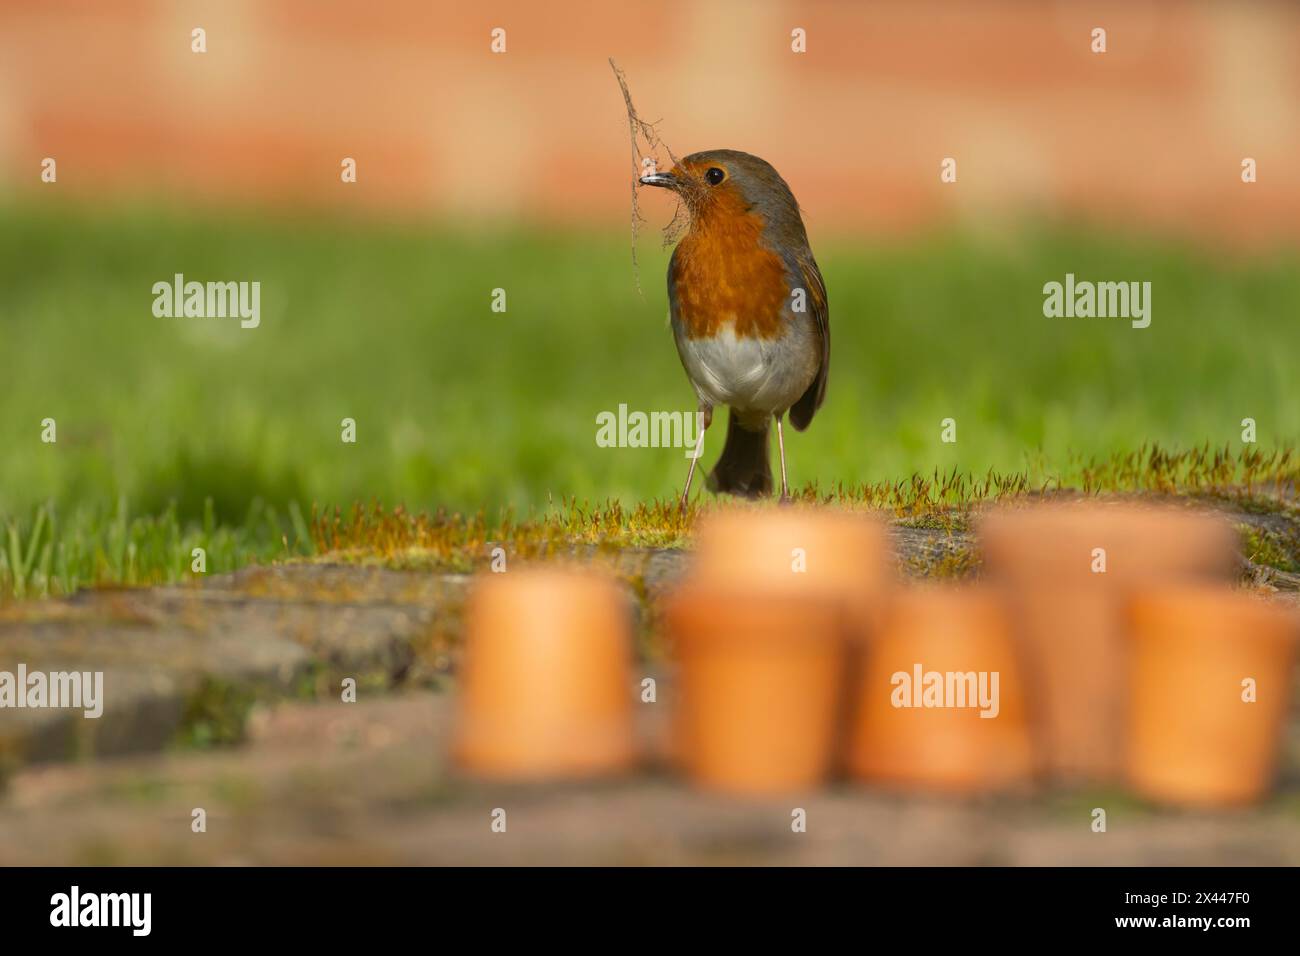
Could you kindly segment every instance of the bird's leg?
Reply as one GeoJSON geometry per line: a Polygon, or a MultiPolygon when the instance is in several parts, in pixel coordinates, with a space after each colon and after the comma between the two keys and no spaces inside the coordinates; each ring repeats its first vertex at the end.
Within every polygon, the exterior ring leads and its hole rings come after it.
{"type": "Polygon", "coordinates": [[[782,427],[782,413],[776,413],[775,415],[780,463],[781,479],[781,490],[780,503],[787,504],[791,502],[788,486],[782,427]]]}
{"type": "Polygon", "coordinates": [[[697,416],[697,428],[699,433],[696,444],[690,455],[690,462],[688,473],[679,508],[680,514],[684,516],[687,511],[690,490],[697,461],[701,457],[706,429],[710,426],[712,417],[712,406],[701,404],[697,416]]]}

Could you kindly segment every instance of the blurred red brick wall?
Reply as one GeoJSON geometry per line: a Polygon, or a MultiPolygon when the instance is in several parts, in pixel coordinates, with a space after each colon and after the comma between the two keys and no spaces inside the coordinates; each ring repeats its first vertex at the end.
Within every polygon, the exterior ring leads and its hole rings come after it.
{"type": "Polygon", "coordinates": [[[0,0],[0,188],[6,193],[52,187],[93,198],[143,192],[205,199],[341,205],[486,218],[504,216],[624,221],[630,168],[626,122],[606,57],[613,55],[627,71],[638,106],[679,154],[714,146],[746,149],[770,159],[792,184],[813,225],[883,232],[952,219],[981,220],[1037,211],[1242,239],[1300,235],[1300,5],[1280,2],[1164,3],[988,2],[746,2],[742,0],[658,0],[644,4],[519,0],[491,4],[404,0],[0,0]],[[58,187],[39,184],[40,161],[50,155],[58,161],[58,187]],[[340,183],[340,161],[347,155],[358,160],[358,184],[340,183]],[[950,155],[959,163],[957,184],[940,183],[940,161],[950,155]],[[1106,28],[1108,53],[1090,52],[1090,30],[1106,28]],[[1257,159],[1259,182],[1241,183],[1241,159],[1257,159]],[[206,29],[208,53],[190,52],[192,28],[206,29]],[[492,28],[506,29],[506,54],[490,52],[492,28]],[[790,51],[795,26],[807,31],[807,53],[790,51]]]}

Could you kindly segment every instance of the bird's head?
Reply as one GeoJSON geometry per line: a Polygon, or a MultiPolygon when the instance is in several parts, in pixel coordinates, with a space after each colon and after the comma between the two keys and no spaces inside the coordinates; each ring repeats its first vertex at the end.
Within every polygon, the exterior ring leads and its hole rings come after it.
{"type": "Polygon", "coordinates": [[[779,226],[785,222],[799,222],[798,206],[787,184],[770,164],[756,156],[736,150],[719,149],[695,153],[683,158],[668,172],[656,172],[641,176],[639,182],[644,185],[671,189],[680,196],[690,213],[692,228],[699,228],[720,217],[758,213],[768,225],[779,226]]]}

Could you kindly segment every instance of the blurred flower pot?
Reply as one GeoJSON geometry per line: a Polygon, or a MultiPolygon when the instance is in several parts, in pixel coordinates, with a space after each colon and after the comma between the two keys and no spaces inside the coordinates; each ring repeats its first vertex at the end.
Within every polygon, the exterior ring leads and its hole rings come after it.
{"type": "Polygon", "coordinates": [[[1003,591],[1024,648],[1032,716],[1045,767],[1054,777],[1069,781],[1106,780],[1117,777],[1122,767],[1122,729],[1128,654],[1122,610],[1127,596],[1137,587],[1167,581],[1230,581],[1237,567],[1236,536],[1229,525],[1213,517],[1122,502],[1093,502],[1043,505],[997,511],[981,522],[979,530],[987,579],[1003,591]]]}
{"type": "Polygon", "coordinates": [[[730,507],[704,516],[695,536],[691,580],[705,587],[753,589],[841,601],[865,627],[870,625],[894,573],[894,561],[887,530],[877,521],[864,515],[827,507],[798,506],[775,508],[730,507]]]}
{"type": "Polygon", "coordinates": [[[865,782],[962,794],[1011,789],[1027,785],[1033,777],[1033,754],[1023,692],[1024,676],[1007,612],[993,593],[978,588],[926,588],[898,591],[887,605],[882,626],[862,659],[853,683],[855,705],[847,764],[850,774],[865,782]]]}
{"type": "Polygon", "coordinates": [[[1129,607],[1133,639],[1132,677],[1128,729],[1127,777],[1134,790],[1155,801],[1197,806],[1228,806],[1256,801],[1266,793],[1274,777],[1285,720],[1294,694],[1294,663],[1300,619],[1296,611],[1245,593],[1216,588],[1169,588],[1138,595],[1129,607]]]}
{"type": "Polygon", "coordinates": [[[466,653],[460,679],[459,710],[453,756],[461,767],[477,775],[496,778],[543,778],[597,775],[625,770],[633,764],[631,607],[625,594],[614,581],[582,570],[542,569],[483,575],[477,582],[465,608],[466,653]]]}
{"type": "Polygon", "coordinates": [[[666,603],[664,617],[676,665],[673,723],[673,755],[693,782],[706,788],[751,795],[803,792],[820,785],[830,772],[842,721],[847,638],[843,610],[831,600],[757,590],[719,589],[694,583],[675,594],[666,603]]]}

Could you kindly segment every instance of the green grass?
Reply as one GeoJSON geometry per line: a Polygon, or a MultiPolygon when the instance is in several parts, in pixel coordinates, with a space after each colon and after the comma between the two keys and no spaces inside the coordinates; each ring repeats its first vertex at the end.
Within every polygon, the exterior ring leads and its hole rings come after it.
{"type": "Polygon", "coordinates": [[[177,582],[195,575],[196,549],[203,549],[202,566],[207,574],[234,570],[250,563],[305,556],[314,552],[314,540],[297,502],[290,501],[283,514],[254,497],[242,520],[218,525],[210,499],[201,518],[182,522],[172,501],[156,515],[130,515],[124,498],[109,508],[97,502],[82,503],[66,514],[55,504],[43,504],[18,517],[8,517],[0,526],[0,599],[64,595],[94,584],[135,585],[177,582]]]}
{"type": "MultiPolygon", "coordinates": [[[[597,414],[608,409],[693,410],[694,400],[671,343],[662,277],[668,255],[648,239],[640,251],[643,298],[636,293],[625,235],[532,230],[459,232],[443,227],[224,215],[9,206],[0,217],[0,593],[45,593],[73,582],[171,580],[188,575],[192,547],[207,546],[209,571],[311,550],[303,519],[313,507],[374,500],[420,509],[532,515],[564,499],[633,506],[679,489],[687,463],[680,449],[601,449],[595,442],[597,414]],[[262,281],[262,327],[243,331],[235,320],[154,318],[151,285],[178,272],[190,279],[262,281]],[[358,443],[340,442],[340,420],[357,420],[358,443]],[[57,443],[40,442],[44,418],[57,420],[57,443]],[[507,292],[506,313],[489,309],[495,287],[507,292]]],[[[1292,446],[1300,437],[1294,368],[1300,251],[1236,260],[1172,243],[1046,228],[868,244],[812,235],[830,294],[834,348],[828,401],[807,433],[786,435],[792,481],[823,487],[896,482],[918,474],[1025,475],[1030,482],[1082,482],[1087,462],[1148,445],[1242,449],[1240,419],[1256,418],[1261,450],[1292,446]],[[1153,325],[1136,331],[1123,320],[1043,318],[1041,287],[1068,272],[1082,278],[1153,282],[1153,325]],[[940,442],[941,420],[957,420],[957,443],[940,442]]],[[[716,425],[706,442],[706,466],[722,446],[716,425]]]]}

